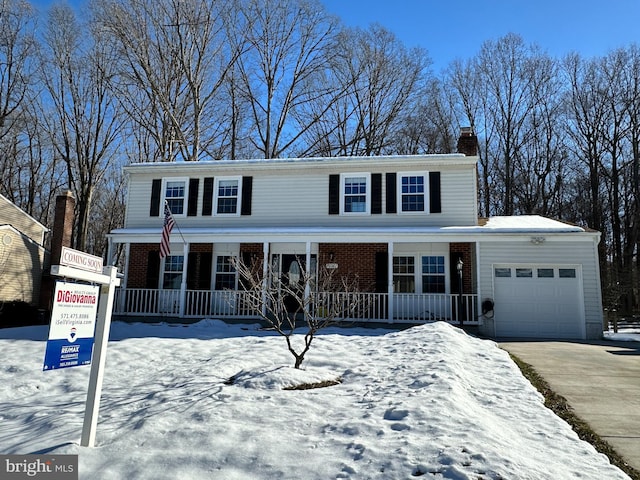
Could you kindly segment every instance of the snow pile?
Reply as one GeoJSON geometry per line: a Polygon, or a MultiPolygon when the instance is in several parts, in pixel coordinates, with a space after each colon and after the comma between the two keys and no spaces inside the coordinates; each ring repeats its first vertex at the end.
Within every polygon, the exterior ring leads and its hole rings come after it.
{"type": "Polygon", "coordinates": [[[96,449],[79,447],[89,367],[41,372],[47,327],[0,330],[0,347],[4,360],[0,370],[0,452],[79,454],[81,479],[269,479],[390,478],[505,479],[623,479],[627,477],[585,442],[580,441],[569,426],[544,407],[541,395],[524,379],[507,354],[494,343],[477,339],[441,322],[400,331],[364,329],[332,330],[317,337],[302,370],[296,370],[282,338],[253,326],[231,326],[211,319],[189,326],[114,323],[109,347],[96,449]],[[339,379],[342,383],[330,387],[297,391],[282,390],[285,386],[339,379]]]}

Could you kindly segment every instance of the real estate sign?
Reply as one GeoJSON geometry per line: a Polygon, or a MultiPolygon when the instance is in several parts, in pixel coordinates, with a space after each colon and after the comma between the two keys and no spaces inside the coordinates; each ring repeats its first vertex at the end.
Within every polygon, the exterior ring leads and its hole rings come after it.
{"type": "Polygon", "coordinates": [[[46,348],[43,370],[58,369],[90,364],[94,340],[94,332],[100,287],[96,286],[57,281],[55,290],[49,336],[46,348]]]}

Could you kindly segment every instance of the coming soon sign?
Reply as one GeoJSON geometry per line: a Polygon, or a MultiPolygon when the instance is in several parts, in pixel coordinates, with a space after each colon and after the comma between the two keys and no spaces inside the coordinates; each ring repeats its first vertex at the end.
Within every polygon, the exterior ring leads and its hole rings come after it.
{"type": "Polygon", "coordinates": [[[58,369],[90,364],[94,340],[94,332],[100,287],[59,281],[56,284],[48,342],[46,348],[43,370],[58,369]]]}

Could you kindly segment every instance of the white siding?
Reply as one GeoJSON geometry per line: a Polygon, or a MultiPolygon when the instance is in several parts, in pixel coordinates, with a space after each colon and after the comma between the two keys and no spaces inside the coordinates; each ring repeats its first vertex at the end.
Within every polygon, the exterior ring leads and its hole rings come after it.
{"type": "Polygon", "coordinates": [[[17,300],[37,304],[39,299],[42,272],[44,264],[44,249],[40,246],[12,228],[4,227],[0,229],[0,301],[12,301],[17,300]]]}
{"type": "MultiPolygon", "coordinates": [[[[588,338],[601,338],[603,323],[601,294],[599,286],[599,270],[596,245],[591,236],[586,236],[580,241],[568,241],[565,235],[562,240],[548,237],[545,243],[541,245],[531,244],[529,235],[509,241],[480,242],[478,255],[480,264],[479,273],[479,288],[480,300],[495,297],[493,279],[493,264],[527,264],[562,265],[573,264],[582,266],[583,288],[583,295],[585,311],[586,334],[588,338]]],[[[485,334],[494,335],[492,320],[487,320],[485,324],[485,334]]]]}
{"type": "Polygon", "coordinates": [[[43,244],[43,238],[46,228],[3,196],[0,195],[0,225],[6,224],[12,226],[17,230],[28,236],[31,239],[41,245],[43,244]]]}
{"type": "Polygon", "coordinates": [[[139,228],[162,227],[162,217],[150,217],[149,212],[152,180],[169,177],[199,178],[198,215],[194,217],[181,217],[177,219],[181,228],[218,226],[226,227],[331,226],[432,226],[474,225],[477,221],[475,165],[426,165],[421,168],[425,171],[439,171],[441,175],[441,191],[442,213],[430,214],[386,214],[384,210],[386,190],[385,173],[398,171],[397,165],[385,165],[383,159],[364,167],[355,168],[345,166],[345,171],[356,172],[381,173],[383,177],[382,186],[383,213],[362,215],[328,215],[329,175],[342,173],[335,166],[329,167],[311,164],[293,165],[287,169],[274,169],[262,168],[255,170],[248,169],[246,165],[234,169],[228,166],[219,170],[214,163],[204,168],[195,164],[176,164],[168,175],[165,163],[161,172],[151,167],[129,172],[129,195],[125,223],[125,228],[139,228]],[[228,176],[235,175],[253,176],[252,216],[202,216],[202,206],[204,177],[228,176]]]}

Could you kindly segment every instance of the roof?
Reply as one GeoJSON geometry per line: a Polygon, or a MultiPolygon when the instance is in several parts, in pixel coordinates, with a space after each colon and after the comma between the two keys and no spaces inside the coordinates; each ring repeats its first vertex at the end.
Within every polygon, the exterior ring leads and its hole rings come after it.
{"type": "Polygon", "coordinates": [[[348,165],[350,167],[364,165],[379,164],[384,162],[404,164],[425,163],[432,165],[452,165],[457,164],[464,165],[468,164],[475,165],[477,161],[477,156],[468,156],[458,153],[446,154],[406,155],[371,156],[317,157],[291,158],[257,159],[217,160],[190,162],[179,161],[175,162],[158,162],[134,163],[124,167],[124,171],[140,173],[150,170],[172,170],[183,168],[209,170],[216,168],[228,169],[233,168],[290,168],[294,166],[307,166],[311,165],[324,166],[348,165]]]}

